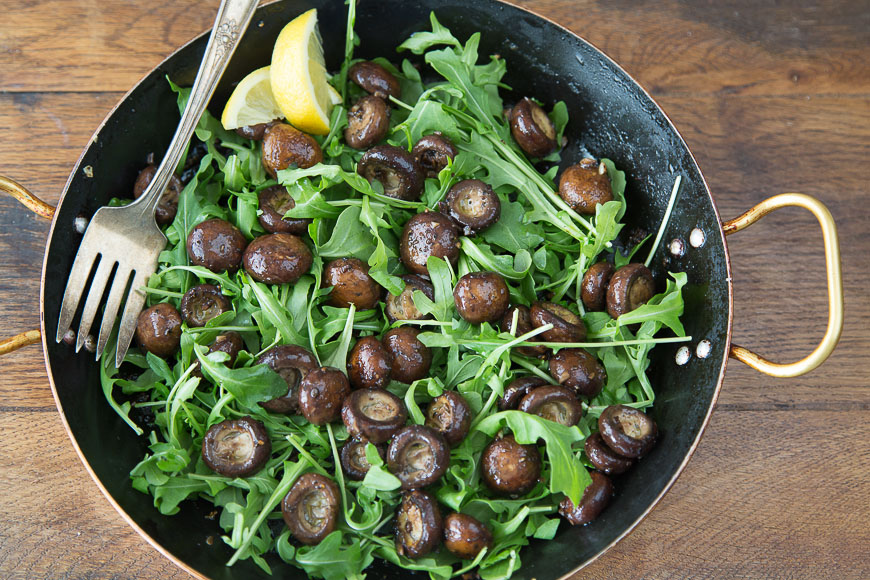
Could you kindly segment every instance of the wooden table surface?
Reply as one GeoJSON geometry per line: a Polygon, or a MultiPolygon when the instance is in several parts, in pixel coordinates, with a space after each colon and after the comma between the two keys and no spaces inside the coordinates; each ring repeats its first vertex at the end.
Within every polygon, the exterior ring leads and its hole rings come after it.
{"type": "MultiPolygon", "coordinates": [[[[685,137],[709,182],[723,218],[733,217],[766,197],[794,190],[817,196],[830,208],[840,229],[847,320],[839,347],[823,367],[804,377],[777,381],[731,361],[717,409],[696,454],[669,494],[635,532],[576,578],[870,578],[870,399],[867,387],[870,369],[870,4],[867,0],[668,0],[664,2],[619,0],[530,0],[519,3],[563,24],[603,49],[650,91],[685,137]]],[[[0,0],[0,172],[20,181],[45,200],[56,203],[73,164],[100,121],[128,89],[176,47],[210,27],[218,1],[132,2],[125,0],[0,0]]],[[[76,457],[56,411],[38,345],[0,359],[0,578],[184,578],[188,577],[132,531],[101,495],[76,457]]],[[[790,208],[729,239],[734,271],[734,340],[778,361],[794,361],[809,351],[823,334],[826,314],[824,263],[818,226],[808,213],[790,208]]],[[[0,315],[3,336],[38,327],[39,276],[48,224],[5,197],[0,202],[0,315]]]]}

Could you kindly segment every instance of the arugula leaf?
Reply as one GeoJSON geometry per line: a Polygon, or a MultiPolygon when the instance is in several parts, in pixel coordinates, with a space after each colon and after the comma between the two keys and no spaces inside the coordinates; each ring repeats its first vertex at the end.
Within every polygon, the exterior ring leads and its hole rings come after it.
{"type": "Polygon", "coordinates": [[[195,345],[194,349],[202,367],[203,373],[216,383],[229,392],[244,406],[250,409],[256,408],[258,403],[267,401],[287,393],[287,384],[280,376],[265,365],[258,365],[244,368],[232,369],[221,363],[230,357],[226,353],[218,352],[207,354],[207,348],[201,345],[195,345]]]}
{"type": "Polygon", "coordinates": [[[525,221],[525,208],[518,202],[508,202],[505,197],[501,196],[501,214],[498,221],[481,233],[481,237],[487,242],[498,246],[509,252],[514,253],[524,250],[531,250],[538,247],[545,239],[538,232],[538,228],[525,221]]]}
{"type": "Polygon", "coordinates": [[[461,46],[458,40],[451,34],[450,30],[440,24],[436,17],[434,12],[430,12],[430,22],[432,26],[432,32],[421,31],[413,33],[408,39],[398,46],[397,51],[409,50],[416,55],[422,54],[433,46],[445,44],[457,47],[461,46]]]}

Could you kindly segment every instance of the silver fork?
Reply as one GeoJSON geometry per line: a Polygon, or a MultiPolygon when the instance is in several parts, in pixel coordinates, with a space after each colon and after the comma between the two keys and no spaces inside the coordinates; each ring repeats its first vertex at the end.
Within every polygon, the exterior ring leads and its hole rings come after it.
{"type": "Polygon", "coordinates": [[[79,305],[86,283],[96,263],[96,270],[84,305],[76,341],[76,353],[83,346],[91,328],[111,273],[115,273],[106,303],[96,348],[96,359],[100,358],[109,338],[131,277],[132,281],[119,328],[115,366],[120,366],[130,345],[146,295],[140,290],[156,270],[158,258],[167,241],[157,225],[154,216],[156,207],[209,100],[256,8],[258,0],[223,0],[220,7],[195,81],[179,125],[166,153],[149,186],[140,198],[125,207],[103,207],[93,215],[79,248],[66,287],[60,312],[56,340],[60,342],[69,329],[79,305]]]}

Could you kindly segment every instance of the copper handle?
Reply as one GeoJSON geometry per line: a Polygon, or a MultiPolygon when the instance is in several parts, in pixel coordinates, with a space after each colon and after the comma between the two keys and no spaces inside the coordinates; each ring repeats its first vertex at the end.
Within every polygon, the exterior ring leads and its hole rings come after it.
{"type": "Polygon", "coordinates": [[[797,193],[785,193],[766,199],[743,214],[723,224],[723,230],[726,236],[737,232],[751,225],[773,211],[784,207],[793,206],[805,208],[817,218],[822,229],[827,275],[828,299],[828,325],[824,336],[815,349],[806,357],[796,362],[785,364],[771,362],[750,350],[734,344],[731,345],[730,356],[765,374],[776,377],[792,377],[806,374],[820,365],[828,358],[838,343],[843,328],[843,293],[839,246],[836,226],[830,211],[818,200],[808,195],[797,193]]]}
{"type": "MultiPolygon", "coordinates": [[[[56,208],[41,200],[12,179],[0,175],[0,191],[9,194],[33,212],[46,219],[52,219],[56,208]]],[[[0,355],[4,355],[23,347],[39,342],[41,338],[40,329],[25,332],[7,339],[0,341],[0,355]]]]}

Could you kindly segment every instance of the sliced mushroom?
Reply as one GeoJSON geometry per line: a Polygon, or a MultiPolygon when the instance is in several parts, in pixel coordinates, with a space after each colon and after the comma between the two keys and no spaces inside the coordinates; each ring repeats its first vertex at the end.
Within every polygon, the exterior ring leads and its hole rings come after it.
{"type": "Polygon", "coordinates": [[[285,218],[284,215],[296,206],[295,201],[283,185],[273,185],[258,192],[258,204],[261,211],[258,220],[265,230],[271,233],[286,233],[298,235],[305,235],[312,220],[300,218],[285,218]]]}
{"type": "Polygon", "coordinates": [[[415,145],[411,153],[427,178],[437,178],[440,171],[447,167],[449,161],[453,160],[458,152],[453,143],[445,136],[438,132],[423,136],[415,145]]]}
{"type": "Polygon", "coordinates": [[[390,381],[392,362],[392,355],[375,336],[369,336],[359,339],[349,354],[347,366],[349,382],[356,388],[384,388],[390,381]]]}
{"type": "Polygon", "coordinates": [[[430,256],[436,256],[447,261],[454,266],[458,261],[460,245],[457,228],[449,218],[440,213],[427,211],[414,216],[405,223],[400,241],[400,254],[402,262],[408,270],[415,274],[428,276],[427,261],[430,256]]]}
{"type": "Polygon", "coordinates": [[[500,200],[491,187],[482,181],[474,179],[466,179],[455,184],[449,191],[445,200],[439,203],[439,210],[454,220],[463,227],[463,233],[469,236],[490,226],[497,222],[500,216],[500,200]]]}
{"type": "Polygon", "coordinates": [[[503,277],[499,273],[486,271],[488,272],[474,272],[466,274],[460,278],[455,287],[453,293],[455,306],[461,317],[472,324],[497,321],[501,319],[509,306],[510,296],[508,287],[503,277]]]}
{"type": "Polygon", "coordinates": [[[530,309],[530,317],[533,327],[538,328],[547,324],[553,324],[553,328],[539,335],[542,342],[583,342],[586,338],[586,326],[581,318],[563,306],[550,302],[536,302],[530,309]]]}
{"type": "Polygon", "coordinates": [[[283,519],[294,537],[300,542],[307,545],[316,545],[335,529],[341,507],[339,490],[335,483],[325,476],[317,473],[307,473],[300,477],[284,498],[282,504],[283,519]]]}
{"type": "Polygon", "coordinates": [[[607,292],[610,280],[615,270],[611,263],[603,261],[592,265],[585,273],[582,279],[581,286],[581,300],[588,311],[603,311],[606,307],[606,300],[607,292]]]}
{"type": "Polygon", "coordinates": [[[556,149],[557,145],[555,128],[544,110],[538,105],[528,98],[524,98],[512,108],[510,116],[510,125],[512,135],[520,147],[530,156],[536,158],[544,157],[556,149]]]}
{"type": "Polygon", "coordinates": [[[211,284],[200,284],[193,287],[185,293],[181,300],[180,307],[182,318],[190,327],[203,327],[212,319],[219,315],[232,309],[231,301],[223,295],[219,287],[211,284]]]}
{"type": "Polygon", "coordinates": [[[389,131],[390,110],[386,102],[380,97],[369,95],[358,100],[348,112],[348,125],[344,132],[344,140],[350,147],[361,150],[372,146],[384,139],[389,131]]]}
{"type": "Polygon", "coordinates": [[[613,200],[611,184],[605,165],[589,158],[585,158],[578,163],[569,167],[563,172],[559,182],[559,195],[573,210],[582,215],[595,215],[596,206],[613,200]]]}
{"type": "Polygon", "coordinates": [[[311,167],[323,161],[323,154],[320,146],[313,137],[300,131],[287,123],[276,123],[267,130],[262,141],[262,164],[271,177],[276,178],[279,170],[286,169],[294,165],[302,169],[311,167]]]}
{"type": "Polygon", "coordinates": [[[159,303],[142,311],[139,315],[135,334],[139,345],[147,351],[160,357],[168,357],[178,349],[180,343],[182,318],[176,309],[170,303],[159,303]]]}
{"type": "Polygon", "coordinates": [[[233,420],[226,420],[216,424],[208,429],[202,443],[202,457],[205,464],[213,471],[226,477],[244,477],[254,474],[264,466],[271,454],[271,441],[263,423],[248,416],[233,420]]]}
{"type": "Polygon", "coordinates": [[[473,559],[485,548],[491,549],[493,545],[493,535],[483,523],[469,515],[458,513],[451,513],[444,519],[444,540],[445,546],[451,553],[460,558],[468,560],[473,559]]]}
{"type": "Polygon", "coordinates": [[[391,373],[392,379],[407,384],[426,377],[430,369],[432,357],[430,349],[421,342],[417,337],[420,331],[407,326],[402,326],[389,331],[382,337],[382,342],[393,358],[391,373]]]}
{"type": "Polygon", "coordinates": [[[431,552],[437,547],[441,540],[443,525],[442,517],[436,500],[430,495],[422,491],[415,490],[404,495],[401,503],[396,513],[396,528],[395,543],[398,554],[413,559],[419,558],[431,552]]]}
{"type": "Polygon", "coordinates": [[[504,390],[504,395],[498,399],[498,406],[500,410],[516,410],[522,398],[534,388],[548,384],[547,381],[539,377],[531,376],[527,377],[522,377],[514,379],[504,390]]]}
{"type": "Polygon", "coordinates": [[[586,439],[584,446],[585,452],[590,462],[600,471],[608,475],[617,475],[626,472],[634,463],[633,459],[620,455],[614,451],[606,444],[601,436],[600,432],[595,432],[586,439]]]}
{"type": "MultiPolygon", "coordinates": [[[[340,452],[340,458],[343,471],[349,479],[356,481],[362,481],[369,470],[371,466],[366,456],[366,450],[367,442],[358,439],[352,438],[345,443],[340,452]]],[[[385,451],[383,445],[374,446],[382,460],[385,458],[385,451]]]]}
{"type": "Polygon", "coordinates": [[[423,179],[421,171],[414,160],[405,149],[390,145],[378,145],[368,150],[359,161],[357,167],[357,173],[370,182],[379,182],[382,186],[386,196],[409,201],[415,201],[419,199],[423,191],[423,179]]]}
{"type": "Polygon", "coordinates": [[[455,391],[444,391],[442,394],[432,400],[426,411],[425,425],[441,433],[451,447],[455,447],[465,438],[469,431],[471,422],[471,410],[468,403],[462,395],[455,391]]]}
{"type": "MultiPolygon", "coordinates": [[[[523,305],[517,305],[511,307],[507,310],[502,318],[500,325],[501,330],[518,337],[523,335],[533,330],[529,308],[523,305]],[[515,312],[516,314],[516,331],[513,327],[515,312]]],[[[518,346],[513,349],[521,355],[535,358],[542,357],[546,354],[547,348],[543,346],[518,346]]],[[[536,337],[531,340],[536,340],[536,337]]]]}
{"type": "Polygon", "coordinates": [[[287,383],[288,389],[284,395],[260,404],[270,412],[287,414],[299,412],[299,386],[303,378],[310,372],[319,366],[314,356],[308,351],[302,347],[290,345],[272,347],[264,353],[256,360],[255,364],[265,364],[280,376],[287,383]]]}
{"type": "Polygon", "coordinates": [[[610,281],[607,294],[607,312],[611,317],[616,318],[639,307],[652,298],[655,293],[655,282],[649,269],[641,263],[633,263],[622,267],[613,274],[610,281]]]}
{"type": "Polygon", "coordinates": [[[376,63],[369,61],[361,61],[352,65],[348,71],[348,78],[369,93],[386,100],[391,96],[396,98],[400,98],[401,92],[399,83],[395,76],[382,66],[376,63]]]}
{"type": "Polygon", "coordinates": [[[407,411],[402,400],[386,390],[380,389],[361,389],[353,391],[344,399],[341,415],[348,432],[353,437],[376,444],[387,442],[407,421],[407,411]]]}
{"type": "Polygon", "coordinates": [[[323,425],[339,419],[343,402],[350,393],[350,385],[346,376],[339,369],[331,367],[323,367],[311,371],[301,380],[299,388],[299,403],[302,413],[309,422],[316,425],[323,425]]]}
{"type": "Polygon", "coordinates": [[[532,390],[521,399],[518,410],[528,413],[537,415],[543,418],[569,427],[577,424],[582,416],[582,406],[572,391],[560,386],[549,385],[538,387],[532,390]]]}
{"type": "Polygon", "coordinates": [[[561,350],[550,357],[549,364],[550,373],[559,384],[570,389],[578,396],[592,399],[599,394],[607,381],[607,374],[604,368],[592,354],[582,348],[570,348],[561,350]]]}
{"type": "Polygon", "coordinates": [[[415,274],[406,274],[401,277],[405,283],[405,287],[399,295],[387,294],[385,302],[385,312],[391,324],[399,320],[419,320],[423,319],[427,316],[419,311],[413,301],[413,291],[418,290],[424,294],[430,300],[434,300],[434,290],[431,283],[427,279],[415,274]]]}
{"type": "Polygon", "coordinates": [[[590,472],[592,482],[584,491],[579,505],[575,506],[568,497],[564,498],[559,506],[559,514],[573,525],[584,525],[596,519],[608,504],[613,494],[613,485],[609,478],[602,473],[595,471],[590,472]]]}
{"type": "Polygon", "coordinates": [[[657,426],[653,419],[641,411],[624,405],[611,405],[605,409],[599,417],[598,424],[602,439],[613,451],[625,457],[634,458],[639,458],[643,456],[654,446],[658,433],[657,426]]]}
{"type": "Polygon", "coordinates": [[[540,453],[535,445],[521,445],[510,435],[493,441],[485,448],[481,457],[481,474],[484,482],[490,490],[501,495],[515,497],[525,495],[535,487],[541,474],[542,460],[540,453]]]}
{"type": "Polygon", "coordinates": [[[268,284],[275,284],[294,283],[310,270],[313,260],[312,253],[301,238],[291,234],[281,233],[276,233],[258,237],[248,245],[244,253],[244,267],[247,273],[255,280],[268,284]]]}
{"type": "Polygon", "coordinates": [[[357,258],[339,258],[328,263],[324,268],[322,286],[332,288],[329,297],[329,304],[339,308],[349,308],[350,304],[354,304],[357,310],[365,310],[373,308],[379,303],[383,288],[369,276],[369,266],[357,258]]]}
{"type": "Polygon", "coordinates": [[[422,488],[435,482],[444,474],[449,466],[450,453],[447,442],[440,433],[429,427],[417,425],[411,425],[404,428],[394,435],[387,452],[387,464],[390,471],[401,481],[402,489],[407,490],[422,488]]]}

